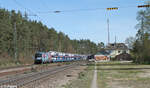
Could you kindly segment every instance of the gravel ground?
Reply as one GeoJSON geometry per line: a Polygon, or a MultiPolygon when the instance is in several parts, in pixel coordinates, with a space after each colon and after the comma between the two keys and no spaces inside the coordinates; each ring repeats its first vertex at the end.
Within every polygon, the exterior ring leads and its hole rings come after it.
{"type": "Polygon", "coordinates": [[[77,66],[77,67],[70,69],[64,71],[56,74],[54,75],[49,76],[48,78],[41,82],[42,81],[34,82],[33,84],[29,86],[23,87],[26,88],[30,88],[28,87],[33,88],[66,88],[62,86],[65,85],[69,83],[73,80],[74,80],[78,78],[78,74],[86,68],[86,66],[77,66]]]}
{"type": "MultiPolygon", "coordinates": [[[[38,70],[38,72],[41,71],[46,70],[50,68],[57,67],[58,66],[57,62],[56,64],[48,64],[47,66],[45,65],[36,65],[23,67],[19,67],[6,69],[0,70],[0,80],[2,80],[12,78],[14,77],[23,75],[29,73],[37,72],[38,70]]],[[[61,66],[61,63],[60,64],[61,66]]]]}
{"type": "Polygon", "coordinates": [[[92,83],[91,84],[91,88],[98,88],[97,85],[97,66],[95,66],[94,74],[92,83]]]}

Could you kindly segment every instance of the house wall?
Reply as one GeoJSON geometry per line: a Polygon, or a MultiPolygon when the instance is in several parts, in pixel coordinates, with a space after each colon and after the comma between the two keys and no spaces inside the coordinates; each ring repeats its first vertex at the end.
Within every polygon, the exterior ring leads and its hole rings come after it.
{"type": "Polygon", "coordinates": [[[108,50],[110,51],[110,55],[108,55],[112,58],[116,58],[114,57],[125,52],[129,54],[131,52],[128,50],[120,50],[116,49],[118,50],[108,50]]]}
{"type": "Polygon", "coordinates": [[[104,61],[108,60],[106,61],[110,60],[110,58],[104,55],[95,55],[94,57],[96,61],[99,61],[104,60],[102,61],[106,60],[104,61]]]}

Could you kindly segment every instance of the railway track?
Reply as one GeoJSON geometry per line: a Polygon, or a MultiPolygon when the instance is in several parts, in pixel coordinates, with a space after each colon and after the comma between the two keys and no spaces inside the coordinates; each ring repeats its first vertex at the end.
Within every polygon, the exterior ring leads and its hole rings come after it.
{"type": "Polygon", "coordinates": [[[34,68],[34,70],[38,70],[45,69],[46,66],[46,68],[60,65],[63,65],[63,63],[52,63],[50,64],[45,65],[47,66],[42,65],[44,66],[40,65],[34,65],[36,64],[28,65],[24,66],[14,67],[11,68],[11,67],[7,69],[0,69],[0,78],[5,76],[18,75],[28,71],[32,71],[34,68]]]}
{"type": "Polygon", "coordinates": [[[18,88],[22,87],[26,85],[34,82],[35,81],[40,80],[47,77],[51,75],[53,75],[59,72],[63,71],[67,69],[69,69],[75,66],[79,65],[79,63],[72,63],[74,64],[65,65],[53,68],[54,69],[49,69],[45,71],[32,73],[27,74],[20,76],[15,77],[8,79],[4,80],[0,80],[0,86],[11,85],[16,85],[17,87],[18,88]]]}

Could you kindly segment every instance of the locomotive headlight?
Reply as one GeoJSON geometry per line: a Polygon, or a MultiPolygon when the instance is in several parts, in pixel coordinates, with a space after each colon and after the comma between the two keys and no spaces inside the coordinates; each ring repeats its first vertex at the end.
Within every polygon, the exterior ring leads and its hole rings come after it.
{"type": "Polygon", "coordinates": [[[38,57],[35,59],[40,60],[41,60],[41,57],[38,57]]]}

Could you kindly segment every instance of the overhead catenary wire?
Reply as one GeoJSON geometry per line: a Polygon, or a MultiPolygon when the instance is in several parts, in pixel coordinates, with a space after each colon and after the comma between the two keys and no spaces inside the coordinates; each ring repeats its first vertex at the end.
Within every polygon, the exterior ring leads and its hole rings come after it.
{"type": "Polygon", "coordinates": [[[61,12],[73,12],[86,11],[91,11],[100,10],[101,9],[102,10],[106,8],[92,8],[88,9],[74,9],[62,10],[49,11],[42,12],[42,11],[38,13],[53,13],[56,12],[54,13],[61,12]]]}
{"type": "MultiPolygon", "coordinates": [[[[42,12],[42,11],[37,13],[41,14],[54,13],[61,13],[59,12],[63,13],[66,12],[64,13],[69,12],[79,12],[88,11],[92,11],[103,10],[107,10],[107,8],[90,8],[86,9],[85,8],[81,9],[74,9],[62,10],[48,11],[42,12]]],[[[134,5],[130,6],[124,6],[120,7],[122,6],[118,7],[119,9],[128,8],[136,8],[137,6],[138,5],[134,5]]],[[[118,6],[113,6],[115,7],[107,7],[109,8],[113,8],[118,6]]]]}
{"type": "MultiPolygon", "coordinates": [[[[77,12],[90,11],[102,10],[106,10],[107,8],[90,8],[86,9],[88,8],[85,8],[81,9],[70,9],[62,10],[48,11],[41,11],[37,13],[42,14],[55,13],[61,13],[59,12],[63,13],[66,12],[64,13],[69,12],[77,12]]],[[[120,8],[136,8],[138,5],[133,4],[135,5],[130,5],[118,7],[118,8],[122,9],[120,8]]],[[[117,2],[117,0],[114,2],[120,3],[120,1],[118,0],[117,2]]],[[[113,7],[108,7],[108,8],[112,8],[113,7]]],[[[142,1],[143,1],[144,0],[142,0],[142,1]]],[[[46,5],[46,7],[47,7],[47,6],[46,5]]]]}
{"type": "Polygon", "coordinates": [[[24,6],[16,0],[13,0],[17,5],[23,8],[29,12],[33,14],[33,16],[37,16],[34,12],[24,6]]]}
{"type": "MultiPolygon", "coordinates": [[[[16,0],[13,0],[17,5],[23,8],[29,12],[33,14],[34,15],[27,15],[29,16],[33,16],[38,17],[40,23],[41,20],[42,21],[44,22],[44,20],[37,14],[33,11],[27,8],[20,3],[16,0]]],[[[30,48],[35,48],[33,46],[30,48]]]]}
{"type": "Polygon", "coordinates": [[[45,2],[44,0],[40,0],[41,4],[45,7],[49,9],[49,7],[45,2]]]}
{"type": "MultiPolygon", "coordinates": [[[[64,13],[69,12],[77,12],[90,11],[104,10],[108,9],[106,7],[104,8],[90,8],[76,9],[71,9],[61,10],[47,11],[41,11],[36,13],[41,14],[55,13],[61,13],[59,12],[63,13],[66,12],[64,13]]],[[[24,8],[35,15],[32,16],[36,16],[40,18],[41,19],[39,16],[29,9],[25,7],[21,4],[18,2],[16,1],[18,0],[14,0],[16,4],[24,8]]],[[[139,6],[137,5],[132,5],[130,6],[123,6],[117,7],[120,9],[118,10],[125,8],[135,8],[139,6]]],[[[43,4],[47,9],[48,7],[44,1],[42,1],[43,4]]],[[[114,8],[112,7],[107,7],[110,8],[114,8]]],[[[116,7],[118,6],[113,6],[116,7]]]]}
{"type": "Polygon", "coordinates": [[[17,5],[23,8],[29,12],[33,14],[31,15],[31,14],[27,16],[32,16],[38,17],[41,21],[43,21],[41,17],[31,10],[27,8],[20,3],[16,0],[13,0],[17,5]]]}

